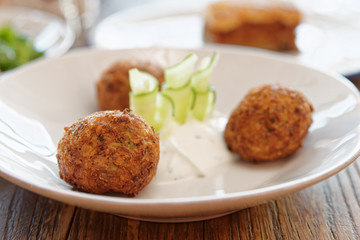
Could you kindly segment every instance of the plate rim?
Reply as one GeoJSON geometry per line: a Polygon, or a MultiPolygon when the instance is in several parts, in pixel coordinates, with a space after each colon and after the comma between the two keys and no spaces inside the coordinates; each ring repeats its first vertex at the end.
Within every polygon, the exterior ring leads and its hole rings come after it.
{"type": "MultiPolygon", "coordinates": [[[[270,186],[264,187],[221,195],[201,196],[177,198],[149,199],[128,198],[105,195],[98,195],[75,191],[68,189],[51,189],[51,187],[46,187],[30,184],[5,172],[0,167],[0,176],[9,181],[23,188],[49,198],[65,202],[74,206],[73,200],[86,200],[93,204],[102,203],[96,207],[86,207],[88,208],[101,211],[104,204],[108,204],[118,207],[117,211],[129,206],[161,206],[165,208],[170,208],[174,206],[190,204],[209,204],[220,201],[223,203],[231,203],[236,205],[235,201],[239,201],[244,198],[253,198],[257,196],[262,196],[265,201],[279,197],[283,195],[298,191],[313,185],[326,179],[336,174],[348,166],[360,156],[360,142],[357,143],[358,148],[352,150],[349,158],[322,170],[301,178],[270,186]]],[[[286,55],[255,49],[234,49],[228,46],[212,47],[207,46],[199,49],[153,48],[120,49],[118,50],[98,49],[84,48],[74,50],[60,57],[49,59],[42,59],[37,61],[31,62],[25,66],[0,76],[0,83],[5,79],[8,74],[14,74],[21,71],[25,71],[33,65],[44,64],[49,61],[55,61],[74,56],[91,54],[95,52],[103,52],[143,50],[161,50],[166,49],[180,51],[202,50],[211,51],[216,50],[228,52],[236,52],[236,54],[250,54],[256,56],[267,57],[312,69],[313,71],[320,72],[329,76],[345,85],[357,98],[360,103],[360,93],[352,83],[344,77],[334,72],[326,70],[321,70],[297,61],[286,55]]],[[[80,204],[79,207],[85,207],[80,204]]]]}

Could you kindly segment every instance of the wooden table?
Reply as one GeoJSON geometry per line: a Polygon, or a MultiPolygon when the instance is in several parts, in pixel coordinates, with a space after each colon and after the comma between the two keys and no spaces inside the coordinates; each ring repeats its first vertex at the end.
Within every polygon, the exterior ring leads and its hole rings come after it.
{"type": "MultiPolygon", "coordinates": [[[[88,210],[68,205],[30,192],[0,178],[0,239],[7,239],[225,239],[360,239],[360,159],[343,171],[327,180],[301,191],[261,205],[239,211],[230,215],[210,220],[186,223],[153,223],[126,219],[115,215],[88,210]]],[[[360,90],[360,75],[349,78],[360,90]]]]}
{"type": "MultiPolygon", "coordinates": [[[[230,215],[210,220],[187,223],[154,223],[131,220],[109,214],[92,211],[72,206],[37,195],[0,178],[0,239],[360,239],[360,159],[344,170],[325,181],[304,190],[261,205],[239,211],[230,215]]],[[[351,78],[355,85],[360,89],[360,75],[351,78]]]]}

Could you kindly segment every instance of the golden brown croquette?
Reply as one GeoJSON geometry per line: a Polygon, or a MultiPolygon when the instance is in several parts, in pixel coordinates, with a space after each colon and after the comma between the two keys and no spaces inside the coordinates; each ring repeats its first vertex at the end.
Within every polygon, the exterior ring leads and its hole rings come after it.
{"type": "Polygon", "coordinates": [[[283,158],[292,154],[300,148],[307,134],[312,121],[312,115],[313,109],[312,105],[303,94],[298,91],[292,90],[276,84],[270,84],[251,89],[237,107],[232,113],[227,124],[224,135],[225,141],[229,148],[240,155],[243,160],[250,161],[268,161],[283,158]]]}
{"type": "Polygon", "coordinates": [[[75,188],[86,192],[100,194],[108,192],[116,192],[131,196],[135,195],[147,185],[155,175],[159,159],[159,138],[153,129],[140,117],[132,113],[127,110],[123,111],[115,110],[117,111],[107,111],[97,112],[79,120],[69,127],[65,127],[65,132],[58,145],[58,151],[57,156],[60,173],[60,177],[75,188]]]}

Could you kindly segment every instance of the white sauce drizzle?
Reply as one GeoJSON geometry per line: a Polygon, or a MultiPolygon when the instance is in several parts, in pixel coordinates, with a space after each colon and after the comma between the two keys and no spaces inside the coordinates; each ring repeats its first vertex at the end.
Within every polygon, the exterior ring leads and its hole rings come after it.
{"type": "Polygon", "coordinates": [[[160,159],[156,176],[157,181],[166,182],[192,177],[204,177],[221,165],[234,160],[236,156],[228,150],[223,138],[223,134],[227,121],[227,117],[215,111],[210,118],[202,122],[194,119],[189,119],[184,125],[180,125],[173,123],[164,131],[160,134],[160,159]]]}

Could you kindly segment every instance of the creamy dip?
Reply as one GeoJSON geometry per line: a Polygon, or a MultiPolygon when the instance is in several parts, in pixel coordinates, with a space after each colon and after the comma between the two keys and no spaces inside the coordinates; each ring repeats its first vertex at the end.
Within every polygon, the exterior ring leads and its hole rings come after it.
{"type": "Polygon", "coordinates": [[[228,150],[223,138],[223,134],[227,121],[227,117],[215,111],[210,118],[204,121],[199,121],[195,119],[189,119],[184,125],[180,125],[173,123],[164,131],[160,134],[160,159],[156,176],[157,181],[172,181],[192,177],[203,177],[215,170],[218,166],[234,160],[235,155],[228,150]]]}

